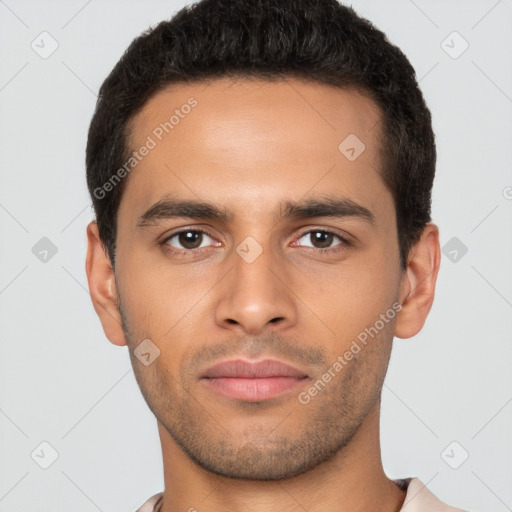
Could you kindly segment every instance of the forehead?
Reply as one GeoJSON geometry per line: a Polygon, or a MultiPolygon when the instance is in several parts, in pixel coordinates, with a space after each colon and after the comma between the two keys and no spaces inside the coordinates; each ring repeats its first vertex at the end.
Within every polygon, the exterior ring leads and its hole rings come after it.
{"type": "Polygon", "coordinates": [[[373,101],[354,89],[344,89],[296,79],[273,81],[222,78],[205,82],[172,84],[153,96],[130,122],[129,150],[140,152],[144,146],[151,147],[130,172],[120,209],[130,206],[129,210],[140,213],[167,193],[231,203],[234,209],[257,199],[277,197],[297,200],[313,190],[322,194],[339,190],[340,195],[356,198],[371,208],[386,189],[380,175],[381,111],[373,101]]]}
{"type": "Polygon", "coordinates": [[[218,149],[221,142],[225,147],[231,142],[215,135],[220,131],[236,140],[241,140],[249,134],[258,138],[255,142],[269,142],[269,136],[273,136],[276,129],[287,128],[279,137],[281,149],[287,141],[293,144],[308,142],[307,147],[318,146],[318,137],[326,137],[326,143],[337,139],[350,129],[362,139],[378,136],[381,118],[381,112],[377,104],[355,88],[340,88],[320,83],[289,78],[285,80],[267,81],[260,79],[241,78],[237,79],[222,78],[203,82],[177,83],[168,86],[151,97],[131,122],[131,143],[144,142],[141,138],[152,132],[158,139],[161,125],[169,121],[172,126],[170,133],[164,130],[164,135],[171,133],[175,139],[181,134],[186,136],[191,130],[201,136],[204,148],[213,141],[218,149]],[[187,123],[181,122],[188,117],[187,123]],[[191,103],[196,105],[189,109],[191,103]]]}

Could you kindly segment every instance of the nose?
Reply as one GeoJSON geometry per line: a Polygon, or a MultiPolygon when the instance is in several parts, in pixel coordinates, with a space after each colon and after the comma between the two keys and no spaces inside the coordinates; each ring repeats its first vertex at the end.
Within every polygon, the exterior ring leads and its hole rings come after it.
{"type": "Polygon", "coordinates": [[[283,329],[294,324],[297,319],[297,309],[289,265],[282,257],[264,250],[254,261],[246,260],[237,253],[233,253],[229,263],[231,269],[225,277],[216,288],[217,298],[216,302],[215,319],[218,325],[227,329],[236,329],[245,334],[259,334],[269,329],[283,329]]]}

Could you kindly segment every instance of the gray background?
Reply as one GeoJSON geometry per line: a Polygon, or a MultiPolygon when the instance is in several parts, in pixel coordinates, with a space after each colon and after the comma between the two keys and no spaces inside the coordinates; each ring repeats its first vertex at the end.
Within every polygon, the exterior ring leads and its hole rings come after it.
{"type": "MultiPolygon", "coordinates": [[[[84,267],[86,245],[85,226],[93,217],[85,182],[84,155],[86,136],[99,86],[132,39],[149,26],[171,16],[184,1],[41,1],[0,0],[0,156],[1,160],[0,223],[2,237],[0,247],[0,511],[133,511],[151,495],[163,489],[162,461],[155,419],[145,404],[135,381],[126,347],[115,347],[106,339],[90,301],[84,267]],[[53,39],[59,46],[47,59],[39,55],[52,49],[53,39]],[[59,457],[46,469],[40,467],[51,463],[54,449],[59,457]],[[47,237],[58,251],[54,255],[47,241],[47,237]]],[[[381,28],[410,57],[433,115],[439,158],[433,200],[433,219],[439,226],[444,249],[434,305],[423,331],[411,340],[396,340],[383,395],[382,447],[385,469],[390,477],[418,476],[443,500],[471,511],[502,512],[512,509],[512,217],[512,4],[511,0],[451,1],[404,0],[396,1],[354,1],[354,8],[381,28]]]]}

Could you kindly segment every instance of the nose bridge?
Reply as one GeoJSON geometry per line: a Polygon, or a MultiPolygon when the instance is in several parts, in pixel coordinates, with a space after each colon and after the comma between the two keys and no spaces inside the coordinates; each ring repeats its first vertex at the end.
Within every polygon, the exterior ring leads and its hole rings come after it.
{"type": "Polygon", "coordinates": [[[253,292],[272,294],[277,283],[274,282],[277,273],[277,267],[284,267],[279,262],[280,255],[272,248],[270,243],[260,244],[254,237],[248,237],[238,245],[232,257],[234,278],[238,282],[243,286],[250,286],[253,292]]]}
{"type": "Polygon", "coordinates": [[[286,282],[288,272],[283,257],[273,245],[267,236],[262,244],[254,237],[248,236],[231,253],[229,265],[231,269],[218,296],[216,307],[216,318],[218,323],[225,326],[236,324],[248,331],[255,332],[261,330],[269,323],[275,323],[279,320],[281,324],[288,324],[295,321],[296,315],[293,296],[286,282]]]}

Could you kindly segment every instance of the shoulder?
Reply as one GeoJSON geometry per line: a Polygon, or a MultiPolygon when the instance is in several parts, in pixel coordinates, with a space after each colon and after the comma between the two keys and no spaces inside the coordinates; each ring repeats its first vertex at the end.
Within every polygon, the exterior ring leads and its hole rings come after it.
{"type": "Polygon", "coordinates": [[[139,508],[134,512],[158,512],[160,508],[161,501],[163,496],[163,491],[154,495],[150,498],[139,508]]]}
{"type": "Polygon", "coordinates": [[[406,497],[400,512],[466,512],[461,509],[450,506],[442,502],[435,496],[428,489],[418,478],[412,478],[401,482],[408,482],[406,497]]]}

